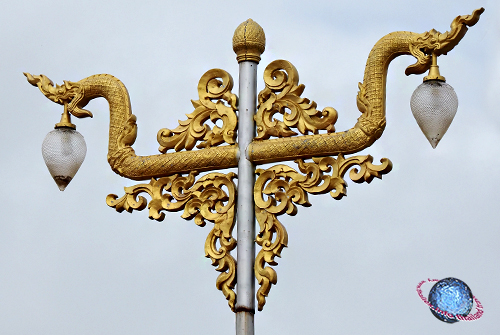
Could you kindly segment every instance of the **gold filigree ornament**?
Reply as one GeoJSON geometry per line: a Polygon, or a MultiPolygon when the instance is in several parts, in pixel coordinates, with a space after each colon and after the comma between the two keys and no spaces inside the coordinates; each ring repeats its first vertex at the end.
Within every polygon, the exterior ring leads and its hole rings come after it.
{"type": "Polygon", "coordinates": [[[236,95],[231,93],[233,86],[233,79],[227,72],[219,69],[212,69],[204,74],[200,80],[198,87],[199,100],[191,102],[195,109],[191,114],[185,114],[189,118],[184,121],[179,121],[179,126],[172,130],[166,129],[162,129],[158,132],[157,139],[160,145],[159,151],[164,153],[169,149],[174,148],[176,152],[183,149],[190,150],[193,148],[197,141],[204,140],[196,148],[207,148],[218,145],[222,143],[235,144],[237,123],[237,117],[235,112],[237,109],[237,99],[236,95]],[[215,125],[212,130],[208,125],[204,124],[209,118],[214,124],[218,120],[222,120],[223,124],[222,129],[215,125]],[[225,101],[229,106],[225,105],[225,101]]]}
{"type": "MultiPolygon", "coordinates": [[[[484,9],[480,8],[470,15],[460,16],[453,20],[450,31],[442,34],[433,29],[423,34],[404,31],[391,33],[381,38],[371,50],[366,63],[363,82],[359,84],[357,106],[361,114],[353,128],[337,133],[334,127],[338,115],[334,108],[326,108],[319,112],[315,103],[301,97],[305,85],[299,85],[298,72],[289,61],[279,60],[271,63],[264,72],[265,89],[260,92],[258,111],[255,117],[258,135],[245,150],[246,158],[256,165],[295,160],[300,172],[285,165],[277,165],[268,169],[256,169],[258,176],[254,189],[256,215],[260,229],[255,241],[262,247],[256,258],[255,275],[260,285],[257,296],[260,311],[263,307],[271,286],[277,282],[277,273],[272,267],[277,264],[275,258],[289,242],[286,230],[276,217],[283,214],[296,215],[297,205],[310,206],[307,195],[329,193],[337,200],[346,194],[345,172],[355,165],[360,166],[349,171],[353,182],[368,182],[390,171],[392,165],[388,159],[381,159],[382,165],[373,165],[371,156],[343,157],[369,147],[381,136],[386,125],[385,106],[387,69],[391,61],[401,55],[413,55],[417,62],[406,69],[406,74],[422,74],[430,68],[433,58],[451,51],[463,37],[468,27],[476,23],[484,9]],[[274,118],[281,113],[283,121],[274,118]]],[[[223,70],[213,69],[203,75],[198,86],[199,100],[193,101],[194,111],[174,130],[162,129],[157,136],[162,154],[138,157],[132,147],[137,135],[136,117],[132,114],[128,92],[121,81],[108,74],[94,75],[77,82],[67,82],[55,86],[45,75],[35,76],[25,74],[32,85],[37,86],[48,99],[65,106],[65,111],[79,118],[93,115],[83,108],[94,98],[103,97],[109,102],[110,117],[108,161],[113,171],[122,176],[134,180],[150,180],[149,184],[142,184],[125,188],[126,194],[120,198],[115,195],[108,195],[107,204],[119,211],[141,210],[149,206],[150,218],[161,221],[164,217],[164,211],[183,211],[182,217],[202,226],[208,221],[215,223],[205,242],[205,252],[220,272],[216,284],[223,293],[232,309],[235,305],[236,263],[230,253],[237,245],[232,233],[235,223],[236,188],[233,181],[235,174],[210,173],[196,180],[196,176],[201,172],[237,167],[240,155],[236,140],[237,118],[236,114],[237,98],[231,91],[233,84],[231,76],[223,70]],[[208,118],[213,122],[222,121],[222,126],[207,126],[208,118]],[[147,193],[152,198],[148,205],[140,193],[147,193]],[[199,141],[198,150],[191,150],[199,141]],[[166,153],[171,148],[176,152],[166,153]]],[[[235,32],[233,46],[238,62],[249,61],[258,63],[265,46],[265,36],[261,26],[248,19],[235,32]]]]}
{"type": "Polygon", "coordinates": [[[116,195],[109,195],[106,200],[108,205],[115,208],[119,212],[145,209],[147,203],[146,198],[137,195],[144,192],[150,195],[152,199],[148,205],[151,219],[162,221],[165,215],[162,211],[179,211],[184,209],[182,217],[188,220],[194,219],[197,225],[204,226],[206,221],[214,222],[214,226],[208,235],[205,244],[205,253],[211,260],[217,271],[222,272],[217,278],[216,287],[221,290],[228,301],[229,306],[234,310],[236,296],[233,290],[236,282],[236,262],[230,253],[236,246],[236,241],[232,236],[235,220],[236,188],[233,181],[235,174],[209,173],[195,182],[195,177],[199,172],[236,167],[238,146],[234,142],[236,134],[237,120],[235,112],[237,104],[237,96],[231,93],[234,82],[228,73],[219,69],[214,69],[207,72],[201,77],[198,87],[200,100],[193,102],[195,110],[186,124],[186,129],[178,132],[173,131],[174,135],[163,140],[160,144],[166,147],[173,143],[177,144],[177,151],[180,147],[190,150],[196,141],[203,139],[202,150],[177,152],[146,156],[137,156],[132,146],[137,136],[137,118],[131,111],[129,95],[123,83],[113,76],[106,74],[94,75],[77,82],[64,81],[63,85],[54,85],[50,79],[43,75],[35,76],[25,73],[28,80],[32,85],[37,86],[48,99],[65,106],[65,111],[79,118],[93,116],[90,112],[84,109],[90,100],[103,96],[109,103],[110,117],[108,161],[113,171],[122,176],[135,180],[151,180],[149,184],[141,184],[125,188],[126,194],[118,200],[116,195]],[[209,117],[213,121],[220,119],[224,122],[222,128],[201,126],[209,117]],[[217,147],[223,141],[232,145],[217,147]]]}
{"type": "MultiPolygon", "coordinates": [[[[391,61],[402,55],[413,55],[417,61],[406,69],[406,74],[421,74],[429,70],[432,63],[432,54],[441,55],[451,51],[459,42],[467,30],[467,26],[475,25],[484,9],[480,8],[474,11],[472,15],[459,16],[453,20],[450,31],[442,34],[433,29],[422,34],[405,31],[393,32],[381,38],[371,50],[366,63],[363,83],[359,83],[359,91],[357,99],[357,106],[361,113],[357,123],[350,129],[340,132],[332,132],[333,128],[327,129],[328,133],[300,136],[291,136],[287,119],[296,120],[295,115],[291,113],[283,117],[284,121],[272,120],[272,115],[286,107],[292,106],[291,101],[298,101],[303,89],[297,86],[298,76],[294,67],[286,61],[275,61],[268,66],[265,73],[266,88],[259,94],[259,111],[256,118],[259,133],[259,137],[249,145],[247,152],[250,160],[256,164],[279,162],[301,158],[306,159],[313,157],[356,153],[372,145],[382,134],[386,124],[385,106],[387,70],[391,61]],[[282,137],[263,140],[271,136],[280,136],[282,137]],[[283,90],[279,95],[272,95],[283,90]]],[[[330,114],[323,111],[322,115],[330,115],[331,121],[336,120],[336,114],[332,110],[330,114]]],[[[310,113],[303,113],[300,108],[294,107],[303,116],[310,113]]],[[[314,133],[312,126],[310,131],[314,133]]]]}
{"type": "MultiPolygon", "coordinates": [[[[228,73],[219,69],[209,71],[203,75],[198,86],[199,92],[206,89],[206,93],[200,93],[200,104],[206,107],[215,119],[220,115],[225,124],[220,132],[215,126],[213,131],[205,126],[206,131],[203,136],[208,147],[202,150],[176,152],[145,156],[137,156],[133,147],[137,134],[136,116],[132,112],[129,95],[125,85],[117,78],[108,74],[93,75],[77,82],[64,81],[64,85],[53,85],[51,80],[44,75],[34,76],[28,73],[24,73],[32,85],[37,86],[46,97],[55,102],[67,106],[67,111],[78,118],[92,116],[90,112],[83,109],[92,99],[103,97],[109,102],[110,119],[108,153],[108,161],[113,171],[121,176],[134,180],[147,180],[172,175],[178,173],[184,173],[208,171],[234,167],[238,165],[237,153],[238,149],[237,144],[217,147],[213,147],[218,140],[218,135],[229,141],[236,127],[236,122],[231,114],[236,106],[236,97],[230,91],[232,87],[232,79],[228,73]],[[229,101],[230,107],[224,108],[219,101],[212,103],[210,99],[229,101]],[[210,136],[217,139],[213,141],[210,136]]],[[[187,128],[198,132],[197,123],[203,118],[197,117],[193,119],[194,125],[187,128]]],[[[183,143],[191,143],[192,139],[186,139],[183,143]]],[[[190,132],[187,137],[194,135],[190,132]]],[[[179,134],[176,138],[184,136],[179,134]]],[[[201,139],[195,135],[196,140],[201,139]]]]}
{"type": "Polygon", "coordinates": [[[266,263],[272,266],[277,265],[276,256],[280,257],[282,249],[287,246],[288,236],[285,228],[276,217],[285,213],[292,216],[297,214],[297,204],[306,207],[312,206],[308,199],[308,194],[324,194],[329,192],[334,199],[339,200],[346,195],[346,189],[347,185],[344,179],[344,175],[348,170],[357,165],[359,169],[355,168],[351,170],[349,175],[352,181],[357,183],[370,182],[375,178],[380,178],[392,170],[392,163],[387,158],[381,159],[381,165],[374,165],[372,155],[356,156],[345,159],[341,154],[337,159],[330,157],[312,157],[313,162],[305,162],[301,159],[296,160],[300,172],[286,165],[276,165],[267,169],[257,169],[256,172],[259,176],[256,181],[254,189],[254,197],[256,208],[256,216],[261,228],[255,241],[262,247],[256,258],[255,267],[255,275],[261,287],[257,293],[258,309],[262,310],[272,285],[277,283],[277,273],[272,267],[265,267],[266,263]]]}
{"type": "Polygon", "coordinates": [[[432,54],[437,55],[445,54],[454,48],[465,34],[468,26],[475,25],[484,9],[474,10],[472,15],[459,16],[453,20],[450,31],[442,34],[434,30],[421,34],[403,31],[390,33],[379,40],[371,50],[366,64],[363,83],[358,84],[357,106],[361,114],[355,126],[347,131],[335,132],[333,125],[337,118],[337,112],[332,108],[319,113],[315,110],[316,104],[300,97],[304,89],[304,85],[298,85],[298,72],[292,64],[283,60],[274,61],[265,69],[264,78],[267,87],[259,93],[259,110],[255,117],[258,135],[246,151],[250,160],[257,164],[296,160],[303,175],[285,165],[278,165],[265,170],[257,169],[259,175],[253,191],[256,205],[256,216],[261,228],[256,240],[261,247],[256,259],[255,275],[260,285],[257,296],[260,311],[263,307],[271,286],[277,282],[275,269],[264,264],[276,265],[275,257],[280,255],[288,240],[286,230],[276,217],[285,213],[295,215],[297,211],[296,204],[310,206],[307,195],[330,192],[336,200],[345,195],[345,182],[342,177],[350,166],[359,165],[361,170],[351,169],[350,178],[356,182],[369,182],[375,177],[380,177],[391,170],[390,160],[383,158],[381,166],[373,166],[371,156],[358,156],[344,159],[344,155],[358,152],[370,146],[381,136],[386,124],[385,110],[386,80],[388,67],[391,61],[401,55],[413,55],[418,61],[407,68],[406,74],[422,74],[431,67],[432,54]],[[272,118],[275,113],[283,114],[283,122],[272,118]],[[305,136],[296,136],[290,127],[295,127],[305,136]],[[315,163],[305,163],[302,159],[311,159],[315,163]],[[317,156],[333,156],[338,158],[326,157],[317,159],[317,156]],[[317,134],[322,128],[328,133],[317,134]],[[332,175],[323,175],[330,169],[332,175]],[[267,139],[272,136],[281,137],[274,139],[267,139]],[[286,115],[285,109],[292,111],[286,115]],[[308,131],[315,135],[306,135],[308,131]]]}
{"type": "Polygon", "coordinates": [[[196,173],[191,173],[187,176],[174,175],[157,179],[152,178],[149,184],[141,184],[125,188],[125,195],[119,198],[114,193],[107,196],[106,203],[120,212],[124,211],[142,210],[149,207],[149,219],[161,221],[166,217],[164,211],[176,212],[183,210],[181,217],[187,220],[193,219],[198,226],[205,226],[206,220],[215,224],[207,237],[205,244],[205,255],[210,258],[217,271],[221,272],[216,281],[216,288],[221,290],[228,301],[230,308],[234,311],[236,296],[234,289],[236,282],[236,262],[230,253],[236,246],[236,241],[231,234],[235,224],[235,211],[236,187],[233,180],[237,175],[231,172],[227,174],[217,173],[210,173],[195,181],[196,173]],[[146,193],[152,198],[148,205],[146,198],[138,194],[146,193]]]}
{"type": "Polygon", "coordinates": [[[315,102],[311,102],[306,98],[300,98],[305,88],[304,84],[299,85],[299,77],[298,72],[294,66],[289,62],[285,60],[276,60],[269,64],[264,71],[264,80],[266,88],[260,92],[258,97],[259,103],[258,110],[254,118],[257,126],[257,133],[256,140],[264,140],[272,137],[287,137],[296,135],[298,134],[289,128],[296,128],[301,134],[306,135],[310,132],[314,134],[318,134],[318,130],[325,130],[329,133],[335,132],[334,125],[338,117],[337,112],[334,108],[328,107],[320,111],[316,110],[317,106],[315,102]],[[276,113],[283,114],[283,121],[273,118],[276,113]]]}

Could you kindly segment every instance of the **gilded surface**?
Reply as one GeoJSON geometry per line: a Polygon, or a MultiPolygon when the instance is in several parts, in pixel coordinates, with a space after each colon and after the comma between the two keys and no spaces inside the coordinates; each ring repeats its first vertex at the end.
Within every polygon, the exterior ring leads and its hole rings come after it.
{"type": "Polygon", "coordinates": [[[235,144],[237,124],[237,118],[236,114],[237,106],[237,98],[235,94],[231,93],[233,86],[233,79],[227,72],[219,69],[212,69],[204,74],[200,80],[198,87],[199,100],[191,102],[195,109],[191,114],[187,114],[188,119],[184,121],[179,121],[179,126],[173,130],[165,129],[161,129],[158,133],[157,138],[160,145],[159,151],[164,153],[169,149],[175,149],[175,151],[179,151],[183,149],[191,150],[198,141],[202,141],[196,148],[207,148],[216,146],[222,143],[235,144]],[[205,123],[209,118],[214,124],[218,120],[222,120],[222,129],[215,125],[213,129],[205,123]]]}
{"type": "MultiPolygon", "coordinates": [[[[438,55],[448,53],[461,39],[467,30],[467,26],[472,26],[477,22],[483,9],[476,10],[472,15],[459,16],[452,22],[451,31],[441,34],[434,30],[421,34],[403,31],[391,33],[385,36],[376,43],[369,54],[365,69],[364,79],[360,86],[357,102],[359,109],[362,113],[354,127],[346,131],[333,133],[279,138],[264,141],[258,140],[253,141],[248,150],[249,159],[258,164],[322,156],[356,153],[368,147],[381,136],[386,124],[385,113],[386,77],[389,64],[393,59],[401,55],[411,55],[418,59],[416,63],[408,67],[405,74],[420,74],[428,70],[431,64],[430,54],[434,53],[438,55]]],[[[288,77],[294,76],[290,69],[283,69],[288,77]]],[[[263,99],[261,106],[265,105],[267,101],[263,99]]],[[[266,99],[273,99],[272,94],[266,99]]]]}
{"type": "Polygon", "coordinates": [[[275,270],[269,266],[277,265],[276,256],[280,257],[281,250],[288,245],[288,236],[285,228],[276,217],[283,214],[296,215],[297,211],[297,204],[306,207],[312,206],[308,199],[308,194],[324,194],[329,192],[333,198],[339,200],[346,194],[346,183],[344,179],[345,174],[350,168],[350,179],[357,183],[365,182],[370,183],[375,177],[380,178],[392,169],[392,163],[387,159],[382,159],[380,165],[374,165],[372,156],[356,156],[345,159],[341,154],[337,159],[330,157],[314,157],[312,162],[305,162],[300,159],[296,161],[300,172],[286,165],[277,165],[265,170],[261,169],[255,170],[258,175],[254,189],[254,197],[256,208],[256,217],[260,226],[260,230],[255,241],[261,248],[257,255],[255,265],[255,274],[260,286],[257,292],[258,309],[262,310],[272,285],[277,283],[277,275],[275,270]],[[359,168],[351,169],[354,165],[359,168]]]}
{"type": "MultiPolygon", "coordinates": [[[[292,64],[283,60],[273,62],[265,69],[264,78],[266,87],[259,95],[259,107],[255,118],[258,129],[258,136],[247,149],[248,158],[255,164],[292,160],[296,160],[299,171],[284,165],[277,165],[265,170],[256,169],[258,176],[254,189],[255,211],[260,230],[255,240],[261,248],[256,258],[255,275],[260,285],[257,296],[259,310],[262,310],[272,285],[277,284],[277,273],[272,267],[277,264],[275,259],[288,244],[287,230],[276,217],[283,214],[296,215],[297,205],[310,206],[307,195],[330,193],[333,198],[340,199],[346,194],[345,173],[354,166],[359,166],[350,171],[350,178],[355,182],[370,182],[391,170],[391,162],[384,158],[381,165],[373,165],[371,156],[358,156],[345,159],[343,155],[355,153],[368,147],[381,136],[386,124],[385,113],[385,96],[387,69],[392,60],[401,55],[412,55],[418,60],[406,70],[406,75],[423,73],[430,68],[432,55],[446,54],[457,45],[467,31],[467,26],[475,25],[484,9],[480,8],[469,15],[456,17],[451,26],[451,30],[442,34],[434,30],[421,34],[401,31],[386,35],[375,44],[367,59],[363,82],[358,85],[357,106],[361,114],[353,128],[343,132],[335,132],[336,111],[331,107],[318,112],[316,104],[301,96],[305,86],[299,84],[298,73],[292,64]],[[281,113],[283,121],[273,118],[281,113]],[[298,137],[293,128],[303,135],[298,137]],[[312,158],[312,162],[303,161],[312,158]]],[[[202,226],[208,221],[215,223],[205,242],[205,252],[220,273],[215,284],[223,293],[232,309],[235,303],[236,263],[230,253],[237,245],[232,233],[235,223],[236,186],[233,181],[235,174],[210,173],[195,181],[199,172],[238,166],[238,148],[235,142],[237,124],[236,111],[237,99],[231,92],[233,83],[229,73],[216,69],[204,74],[198,86],[199,100],[193,101],[194,111],[173,130],[162,129],[157,136],[162,154],[138,157],[132,147],[137,135],[136,116],[132,114],[128,92],[123,84],[115,77],[105,74],[91,76],[78,82],[65,81],[62,85],[54,85],[48,77],[25,74],[32,85],[37,86],[47,98],[64,106],[69,113],[77,117],[91,117],[92,113],[84,109],[89,101],[98,97],[104,97],[110,105],[110,121],[108,151],[108,162],[115,173],[133,180],[152,180],[148,183],[125,188],[126,194],[120,198],[115,195],[108,195],[107,203],[118,211],[144,210],[148,205],[150,219],[164,220],[165,211],[183,211],[182,217],[202,226]],[[222,121],[222,127],[206,125],[209,118],[212,122],[222,121]],[[140,193],[148,193],[152,200],[148,202],[140,193]],[[190,151],[199,142],[197,151],[190,151]],[[177,152],[166,153],[171,148],[177,152]]],[[[265,47],[265,35],[261,27],[249,19],[236,29],[233,39],[233,46],[238,62],[247,61],[259,62],[265,47]]]]}
{"type": "Polygon", "coordinates": [[[256,122],[257,130],[256,140],[263,140],[273,137],[290,137],[298,134],[290,128],[296,128],[301,134],[306,135],[310,132],[317,135],[318,130],[325,130],[331,133],[335,131],[334,125],[337,119],[337,111],[329,106],[321,111],[316,110],[317,104],[305,98],[300,98],[305,86],[299,83],[299,76],[297,70],[290,62],[283,60],[277,60],[268,65],[264,72],[264,80],[266,88],[260,92],[258,97],[259,103],[258,110],[254,118],[256,122]],[[273,117],[276,113],[283,115],[283,122],[273,117]]]}
{"type": "Polygon", "coordinates": [[[43,94],[51,100],[64,106],[67,111],[77,117],[93,116],[90,112],[83,109],[88,102],[94,98],[103,97],[108,101],[110,110],[110,120],[108,154],[108,161],[113,171],[129,179],[140,180],[152,179],[150,183],[126,188],[126,195],[119,199],[114,195],[107,196],[107,203],[119,211],[143,210],[147,203],[146,199],[138,194],[146,192],[153,198],[149,204],[150,218],[162,221],[165,215],[162,211],[178,211],[184,209],[182,217],[186,219],[194,219],[197,225],[204,226],[206,220],[214,223],[214,227],[210,232],[205,243],[206,256],[211,258],[213,265],[221,272],[216,281],[217,288],[222,291],[232,309],[235,303],[236,263],[230,253],[236,246],[236,241],[232,236],[235,220],[235,201],[236,190],[233,180],[235,174],[210,173],[195,182],[196,172],[233,167],[237,166],[237,145],[213,147],[223,142],[234,145],[236,134],[237,120],[235,112],[238,98],[231,92],[233,84],[231,76],[223,70],[215,69],[209,71],[202,76],[198,88],[200,100],[192,102],[196,110],[188,116],[188,121],[172,131],[170,137],[165,130],[160,132],[158,138],[165,151],[172,146],[177,150],[185,149],[190,150],[198,140],[204,140],[199,146],[205,149],[197,151],[187,151],[147,156],[137,156],[132,146],[137,136],[136,116],[132,114],[128,92],[123,84],[117,78],[106,74],[90,76],[78,82],[65,81],[63,85],[54,85],[50,79],[43,75],[37,76],[25,74],[32,85],[38,86],[43,94]],[[220,119],[223,123],[222,129],[216,126],[212,129],[207,125],[202,125],[209,118],[214,122],[220,119]],[[186,178],[180,173],[190,173],[186,178]]]}
{"type": "Polygon", "coordinates": [[[442,33],[433,29],[422,34],[419,34],[413,37],[409,45],[411,54],[417,58],[417,62],[406,69],[406,74],[419,74],[424,72],[430,67],[432,59],[432,54],[439,55],[445,55],[455,47],[460,41],[468,30],[468,26],[474,26],[478,21],[481,15],[484,11],[484,7],[473,11],[472,15],[457,16],[452,22],[450,26],[450,31],[442,33]]]}
{"type": "Polygon", "coordinates": [[[230,253],[236,246],[236,240],[231,236],[235,223],[235,212],[236,188],[233,179],[237,176],[233,173],[224,174],[220,173],[210,173],[195,181],[196,174],[191,172],[188,176],[174,175],[157,179],[153,178],[149,184],[141,184],[130,187],[125,187],[125,195],[120,198],[112,194],[108,195],[106,201],[108,205],[114,208],[119,212],[125,211],[142,210],[148,207],[150,219],[161,221],[166,217],[164,211],[174,212],[183,210],[181,217],[187,220],[193,219],[198,226],[205,226],[206,221],[214,223],[213,229],[209,233],[205,243],[205,255],[210,258],[217,271],[221,272],[216,281],[216,287],[221,290],[228,301],[229,306],[234,310],[236,296],[234,289],[236,282],[236,262],[230,253]],[[147,193],[151,198],[150,204],[140,193],[147,193]]]}
{"type": "MultiPolygon", "coordinates": [[[[77,117],[93,116],[90,112],[83,109],[90,100],[100,97],[104,98],[108,101],[110,110],[110,121],[108,151],[108,161],[113,171],[124,177],[135,180],[147,180],[179,173],[189,173],[193,171],[207,171],[228,168],[237,166],[237,145],[217,147],[210,147],[222,139],[229,143],[234,140],[234,129],[236,125],[236,121],[233,116],[236,98],[230,91],[231,77],[224,70],[209,70],[200,81],[200,85],[206,85],[207,91],[200,100],[201,109],[211,111],[209,115],[215,120],[220,117],[224,123],[222,130],[216,127],[212,130],[205,125],[202,130],[205,149],[196,151],[186,151],[146,156],[138,156],[132,147],[137,134],[136,116],[132,115],[129,96],[127,90],[121,81],[109,74],[94,75],[77,82],[71,82],[65,81],[63,85],[53,85],[52,81],[43,75],[37,76],[25,74],[32,85],[37,86],[46,97],[59,104],[67,104],[68,112],[77,117]],[[227,100],[231,107],[223,108],[220,101],[213,103],[211,99],[227,100]],[[222,82],[216,79],[216,75],[222,77],[222,82]],[[211,109],[215,104],[215,111],[211,109]]],[[[193,126],[188,126],[185,133],[181,132],[171,137],[173,142],[178,139],[179,147],[189,145],[197,136],[197,122],[204,118],[199,116],[193,120],[193,126]],[[186,140],[181,139],[185,134],[186,140]]]]}
{"type": "Polygon", "coordinates": [[[233,36],[233,49],[237,56],[238,63],[245,61],[252,61],[259,63],[261,58],[260,55],[265,51],[265,33],[261,26],[251,19],[248,19],[237,27],[233,36]]]}

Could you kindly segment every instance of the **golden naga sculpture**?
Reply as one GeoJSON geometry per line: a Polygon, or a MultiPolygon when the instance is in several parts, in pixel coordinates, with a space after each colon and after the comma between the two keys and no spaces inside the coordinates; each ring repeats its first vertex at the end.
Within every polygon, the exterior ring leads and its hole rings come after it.
{"type": "MultiPolygon", "coordinates": [[[[255,164],[296,160],[298,171],[284,164],[254,171],[258,176],[254,188],[255,212],[260,229],[255,242],[262,247],[255,260],[255,275],[261,287],[257,293],[257,300],[261,311],[272,284],[277,282],[276,271],[269,266],[277,264],[275,258],[288,243],[287,232],[276,217],[283,214],[296,215],[297,205],[310,206],[307,195],[330,193],[333,198],[340,199],[346,194],[344,175],[350,169],[350,177],[355,182],[368,182],[391,171],[391,162],[383,158],[380,165],[374,165],[372,156],[343,157],[367,148],[381,136],[386,124],[385,113],[386,79],[388,66],[393,59],[401,55],[413,55],[418,61],[406,69],[406,75],[423,73],[430,69],[432,58],[450,52],[464,36],[469,26],[475,25],[484,9],[480,7],[470,15],[459,16],[452,21],[450,32],[440,33],[434,29],[422,34],[401,31],[388,34],[377,42],[368,56],[363,82],[358,85],[357,106],[362,114],[353,128],[342,132],[334,131],[338,111],[329,107],[318,112],[316,103],[301,97],[305,86],[300,84],[298,72],[289,61],[277,60],[268,65],[264,73],[265,89],[258,94],[258,110],[254,118],[257,126],[257,136],[246,150],[247,157],[255,164]],[[283,122],[274,118],[276,113],[282,114],[283,122]]],[[[65,81],[63,85],[55,85],[46,76],[25,74],[32,85],[37,86],[48,99],[65,106],[65,111],[79,118],[93,116],[83,108],[94,98],[103,97],[109,102],[110,116],[108,159],[110,166],[117,174],[133,180],[151,180],[148,184],[125,187],[125,196],[108,195],[106,202],[120,212],[149,209],[151,219],[162,221],[166,211],[183,211],[182,218],[194,219],[196,224],[202,226],[208,221],[215,223],[205,242],[205,252],[220,273],[215,286],[223,292],[232,310],[235,305],[236,263],[230,252],[237,246],[232,234],[235,223],[235,207],[237,188],[233,180],[237,176],[231,172],[226,174],[211,172],[195,180],[200,172],[237,167],[240,153],[236,142],[238,121],[236,95],[232,93],[233,79],[225,70],[215,69],[207,71],[201,78],[198,87],[199,100],[193,101],[194,110],[175,130],[161,129],[157,136],[161,154],[138,157],[132,147],[137,135],[136,115],[132,114],[128,92],[120,80],[108,74],[94,75],[77,82],[65,81]],[[152,198],[149,203],[140,193],[146,193],[152,198]],[[222,120],[222,128],[215,125],[216,120],[222,120]],[[210,120],[213,126],[206,124],[210,120]]],[[[258,63],[264,48],[262,28],[249,19],[240,30],[252,38],[247,39],[235,34],[233,41],[239,60],[250,60],[258,63]]]]}
{"type": "Polygon", "coordinates": [[[335,123],[337,116],[336,110],[326,108],[320,113],[312,114],[297,103],[291,109],[292,113],[284,116],[284,121],[270,121],[272,114],[278,112],[283,113],[282,107],[299,100],[303,89],[298,84],[297,70],[288,61],[275,61],[266,68],[264,75],[266,87],[259,95],[259,110],[256,117],[259,139],[265,139],[272,135],[282,137],[265,141],[255,140],[249,149],[249,158],[257,164],[320,156],[356,153],[370,146],[381,136],[386,124],[385,114],[386,80],[388,67],[391,61],[400,55],[413,55],[418,61],[406,69],[406,75],[423,73],[430,69],[433,53],[437,56],[445,54],[454,48],[465,34],[469,26],[475,25],[484,9],[480,8],[474,11],[471,15],[459,16],[454,19],[449,32],[441,33],[433,29],[422,34],[402,31],[390,33],[379,40],[371,50],[366,64],[363,83],[359,83],[357,102],[358,109],[362,113],[354,127],[344,132],[331,133],[334,125],[324,124],[320,129],[326,129],[329,133],[325,134],[290,137],[292,133],[289,128],[293,126],[305,135],[309,132],[316,133],[315,127],[303,128],[299,122],[295,127],[287,120],[298,117],[305,119],[312,118],[316,121],[310,125],[320,124],[319,119],[323,116],[335,123]]]}

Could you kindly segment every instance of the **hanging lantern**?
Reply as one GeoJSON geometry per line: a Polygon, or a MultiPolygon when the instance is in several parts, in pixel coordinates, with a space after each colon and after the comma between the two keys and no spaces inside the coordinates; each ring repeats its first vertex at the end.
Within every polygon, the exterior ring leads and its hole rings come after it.
{"type": "Polygon", "coordinates": [[[433,54],[432,63],[428,76],[424,78],[424,82],[418,86],[412,95],[410,105],[413,114],[419,126],[433,148],[435,148],[448,129],[458,109],[458,99],[453,87],[445,82],[445,78],[440,75],[437,63],[437,56],[433,54]]]}
{"type": "Polygon", "coordinates": [[[82,135],[75,130],[76,126],[70,122],[69,114],[65,105],[65,110],[62,116],[60,123],[56,124],[55,129],[47,134],[42,145],[42,155],[50,173],[61,191],[64,191],[80,167],[86,155],[86,144],[82,135]]]}

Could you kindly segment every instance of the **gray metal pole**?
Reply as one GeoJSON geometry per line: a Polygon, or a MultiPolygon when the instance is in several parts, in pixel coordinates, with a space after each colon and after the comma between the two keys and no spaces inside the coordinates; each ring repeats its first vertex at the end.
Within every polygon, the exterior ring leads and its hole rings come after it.
{"type": "Polygon", "coordinates": [[[237,280],[236,323],[236,335],[254,335],[255,293],[255,280],[254,273],[256,228],[254,206],[253,190],[255,182],[255,168],[253,163],[247,159],[246,149],[255,136],[254,115],[256,111],[256,90],[257,62],[251,61],[241,61],[239,65],[239,107],[238,130],[238,142],[240,153],[238,168],[237,221],[237,268],[236,272],[237,280]]]}

